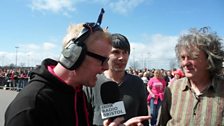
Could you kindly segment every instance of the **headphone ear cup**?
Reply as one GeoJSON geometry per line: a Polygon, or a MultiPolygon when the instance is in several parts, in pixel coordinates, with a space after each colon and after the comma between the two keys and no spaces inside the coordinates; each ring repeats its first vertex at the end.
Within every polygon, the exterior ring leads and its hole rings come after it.
{"type": "Polygon", "coordinates": [[[59,63],[63,65],[66,69],[73,70],[79,67],[84,60],[85,59],[86,51],[86,47],[85,43],[81,42],[76,42],[75,44],[72,40],[71,42],[69,42],[67,46],[63,49],[62,53],[59,59],[59,63]]]}

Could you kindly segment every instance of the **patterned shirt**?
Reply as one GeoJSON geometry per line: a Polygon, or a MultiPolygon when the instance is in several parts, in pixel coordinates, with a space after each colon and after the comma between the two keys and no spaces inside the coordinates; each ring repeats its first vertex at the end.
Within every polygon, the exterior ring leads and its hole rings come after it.
{"type": "Polygon", "coordinates": [[[166,88],[164,101],[161,108],[159,118],[159,126],[214,126],[224,126],[224,80],[219,79],[215,77],[212,81],[212,84],[199,95],[196,95],[194,91],[190,88],[189,80],[185,77],[174,82],[173,84],[166,88]]]}

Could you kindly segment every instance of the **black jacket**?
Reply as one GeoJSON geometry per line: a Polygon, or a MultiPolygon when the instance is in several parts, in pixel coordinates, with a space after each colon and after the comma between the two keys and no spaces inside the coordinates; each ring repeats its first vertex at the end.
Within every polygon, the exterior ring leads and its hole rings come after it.
{"type": "Polygon", "coordinates": [[[80,89],[79,93],[53,75],[47,70],[48,66],[54,66],[58,63],[55,60],[47,59],[42,62],[41,66],[37,67],[31,74],[31,79],[28,85],[21,91],[19,93],[16,97],[8,107],[5,114],[5,126],[87,126],[88,118],[89,118],[87,112],[85,103],[86,97],[80,89]]]}

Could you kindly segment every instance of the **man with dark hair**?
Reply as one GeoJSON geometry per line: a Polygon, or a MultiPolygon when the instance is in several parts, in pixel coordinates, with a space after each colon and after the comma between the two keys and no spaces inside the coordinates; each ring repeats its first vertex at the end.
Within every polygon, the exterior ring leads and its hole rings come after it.
{"type": "MultiPolygon", "coordinates": [[[[129,58],[130,52],[130,45],[128,39],[123,35],[119,34],[115,33],[117,34],[112,34],[112,50],[110,51],[108,63],[109,67],[109,69],[107,70],[102,74],[98,76],[98,79],[96,83],[96,87],[91,88],[89,87],[85,87],[84,89],[87,95],[87,97],[88,101],[92,103],[92,106],[94,110],[94,114],[93,123],[95,125],[103,125],[103,120],[101,119],[100,110],[100,105],[102,105],[103,104],[101,98],[99,91],[100,93],[100,88],[102,83],[110,80],[114,81],[118,84],[120,92],[120,96],[121,100],[123,100],[126,112],[124,116],[125,121],[133,117],[138,116],[144,116],[148,115],[147,104],[147,99],[146,86],[140,78],[136,76],[130,74],[125,71],[126,66],[129,58]]],[[[143,122],[144,125],[148,125],[148,121],[144,121],[146,122],[143,122]]]]}

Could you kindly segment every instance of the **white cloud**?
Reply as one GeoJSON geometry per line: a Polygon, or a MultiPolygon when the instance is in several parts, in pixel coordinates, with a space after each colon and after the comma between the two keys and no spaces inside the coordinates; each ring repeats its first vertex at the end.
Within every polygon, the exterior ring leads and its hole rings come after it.
{"type": "MultiPolygon", "coordinates": [[[[139,68],[148,67],[149,69],[156,68],[160,69],[158,68],[170,69],[170,64],[171,60],[175,61],[175,56],[174,47],[176,44],[177,40],[177,36],[170,36],[158,34],[154,34],[156,35],[144,35],[142,38],[141,42],[131,42],[130,40],[131,48],[131,54],[129,58],[129,62],[127,67],[132,66],[133,66],[134,59],[138,63],[137,67],[139,68]]],[[[53,42],[41,42],[43,43],[35,44],[33,43],[25,45],[18,45],[17,62],[18,65],[23,64],[25,64],[25,66],[35,66],[36,64],[40,64],[43,59],[46,58],[52,58],[57,60],[60,55],[61,50],[61,46],[59,43],[58,45],[53,42]]],[[[14,52],[0,52],[0,56],[1,60],[0,64],[4,65],[13,63],[14,65],[16,61],[16,51],[12,51],[14,52]]]]}
{"type": "Polygon", "coordinates": [[[52,49],[55,48],[56,45],[52,43],[46,42],[44,43],[43,44],[43,48],[47,51],[52,49]]]}
{"type": "Polygon", "coordinates": [[[151,47],[149,44],[149,46],[152,50],[151,49],[152,58],[156,58],[160,57],[162,58],[169,59],[175,56],[174,53],[174,47],[177,41],[177,37],[175,36],[166,36],[159,34],[157,34],[152,36],[152,40],[151,47]]]}
{"type": "Polygon", "coordinates": [[[149,36],[145,36],[144,42],[132,42],[131,45],[131,53],[128,66],[133,66],[134,60],[138,62],[138,64],[137,66],[141,68],[145,67],[152,68],[158,68],[170,69],[170,63],[171,61],[176,62],[175,59],[175,53],[174,49],[175,45],[177,42],[177,36],[167,36],[159,34],[154,34],[156,35],[149,36]]]}
{"type": "Polygon", "coordinates": [[[45,11],[51,11],[57,13],[57,12],[61,12],[65,13],[69,11],[73,11],[76,9],[73,6],[73,4],[71,0],[32,0],[31,8],[34,10],[45,11]]]}
{"type": "Polygon", "coordinates": [[[52,58],[57,60],[60,54],[61,48],[54,43],[52,42],[42,42],[44,43],[36,44],[32,43],[24,45],[20,44],[19,46],[18,44],[17,54],[16,51],[10,52],[0,52],[0,58],[2,59],[0,63],[0,64],[4,66],[7,65],[12,64],[16,64],[16,54],[17,56],[17,65],[21,65],[22,64],[26,66],[34,66],[41,63],[42,60],[46,58],[52,58]]]}
{"type": "Polygon", "coordinates": [[[21,46],[29,50],[38,50],[40,47],[38,45],[34,44],[30,43],[32,44],[23,45],[21,46]]]}
{"type": "MultiPolygon", "coordinates": [[[[131,54],[129,58],[129,62],[127,67],[132,66],[134,60],[139,63],[137,64],[138,68],[148,67],[149,69],[156,68],[160,69],[158,68],[170,69],[170,62],[172,59],[175,63],[175,55],[174,48],[176,44],[177,40],[177,36],[169,36],[160,34],[157,34],[153,35],[144,35],[142,38],[141,42],[131,42],[130,40],[131,48],[131,54]]],[[[25,66],[35,66],[36,64],[40,64],[43,59],[46,58],[52,58],[57,60],[60,55],[61,49],[61,45],[59,44],[55,44],[55,42],[44,42],[40,43],[39,41],[39,44],[32,43],[24,45],[18,45],[17,59],[17,63],[18,65],[23,64],[25,64],[25,66]]],[[[1,60],[0,64],[4,66],[4,65],[13,63],[14,65],[16,61],[16,52],[15,50],[12,52],[0,52],[0,56],[1,60]]]]}
{"type": "Polygon", "coordinates": [[[31,7],[33,10],[37,10],[42,12],[45,13],[46,11],[50,11],[56,13],[61,13],[64,15],[69,17],[71,15],[68,13],[75,11],[76,9],[75,5],[76,5],[79,3],[84,3],[84,2],[100,4],[104,6],[109,6],[110,9],[115,12],[121,14],[125,15],[126,14],[133,10],[137,7],[144,2],[148,2],[150,1],[142,0],[104,0],[90,0],[92,1],[84,0],[46,0],[32,0],[31,7]]]}
{"type": "Polygon", "coordinates": [[[125,14],[134,9],[140,4],[144,2],[144,0],[119,0],[116,2],[111,2],[109,3],[109,7],[114,11],[121,14],[125,14]]]}

